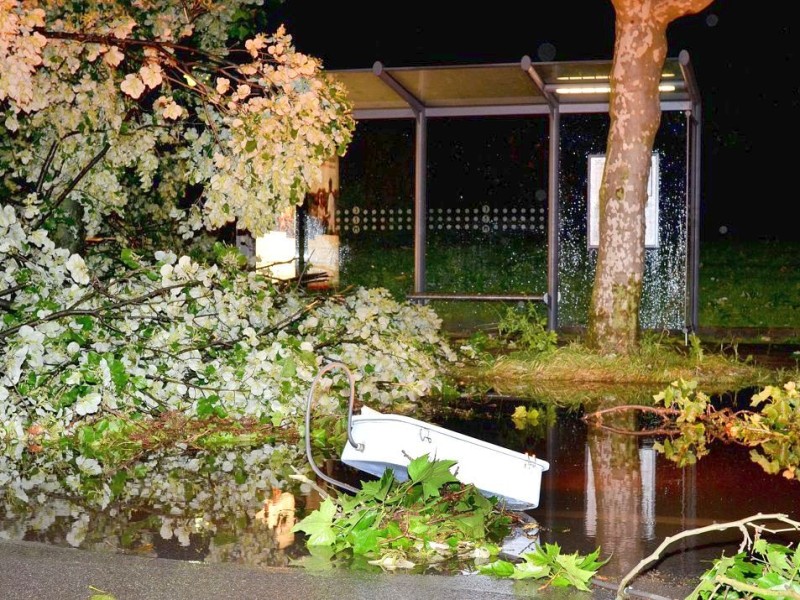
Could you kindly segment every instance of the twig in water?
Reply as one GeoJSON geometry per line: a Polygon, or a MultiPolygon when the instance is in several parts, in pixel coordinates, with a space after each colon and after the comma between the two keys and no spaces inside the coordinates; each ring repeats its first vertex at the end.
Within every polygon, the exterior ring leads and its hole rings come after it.
{"type": "Polygon", "coordinates": [[[647,566],[657,560],[668,546],[678,540],[713,531],[722,531],[727,529],[736,528],[742,531],[743,539],[739,552],[743,551],[751,542],[751,537],[747,529],[748,525],[759,531],[765,530],[775,533],[782,531],[800,530],[800,522],[789,519],[787,515],[779,513],[771,514],[758,514],[734,521],[706,526],[681,532],[673,536],[667,536],[655,551],[643,559],[630,571],[622,578],[617,589],[616,600],[624,600],[626,585],[647,566]],[[762,525],[755,525],[760,521],[780,521],[790,526],[788,528],[776,530],[769,529],[762,525]]]}

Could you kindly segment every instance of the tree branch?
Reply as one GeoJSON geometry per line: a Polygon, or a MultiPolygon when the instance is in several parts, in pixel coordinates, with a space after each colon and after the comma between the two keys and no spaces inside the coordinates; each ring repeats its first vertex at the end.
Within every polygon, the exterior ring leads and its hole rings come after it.
{"type": "Polygon", "coordinates": [[[45,177],[55,155],[59,140],[55,139],[52,144],[45,159],[38,177],[35,190],[37,194],[41,193],[45,177]]]}
{"type": "Polygon", "coordinates": [[[20,284],[1,290],[0,291],[0,298],[5,296],[10,295],[26,287],[24,284],[20,284]]]}
{"type": "Polygon", "coordinates": [[[800,530],[800,522],[789,519],[786,514],[779,513],[767,514],[760,513],[735,521],[711,525],[683,531],[673,536],[666,537],[653,553],[644,558],[630,571],[622,578],[617,589],[616,600],[624,600],[627,584],[647,566],[657,560],[665,549],[675,541],[713,531],[722,531],[734,528],[743,530],[745,538],[743,545],[750,539],[746,529],[748,525],[755,528],[762,528],[753,524],[757,521],[763,521],[776,520],[788,524],[792,530],[800,530]]]}
{"type": "Polygon", "coordinates": [[[602,421],[602,415],[623,412],[633,410],[644,412],[654,413],[661,416],[676,415],[680,415],[681,411],[677,409],[663,408],[641,405],[622,405],[599,410],[586,414],[581,418],[585,421],[594,418],[602,421]]]}
{"type": "Polygon", "coordinates": [[[73,180],[69,184],[66,189],[62,192],[49,209],[30,229],[35,230],[42,226],[55,210],[67,197],[74,189],[77,185],[99,161],[103,158],[110,148],[110,144],[106,142],[98,153],[87,163],[73,180]]]}
{"type": "Polygon", "coordinates": [[[70,316],[92,316],[99,317],[104,312],[118,309],[133,304],[142,303],[147,300],[163,294],[173,289],[185,287],[194,287],[200,283],[197,281],[190,281],[185,283],[175,284],[153,290],[148,293],[111,304],[91,309],[80,309],[72,307],[64,310],[55,312],[43,317],[0,330],[0,340],[5,338],[15,333],[25,325],[33,327],[42,323],[51,321],[70,316]]]}
{"type": "Polygon", "coordinates": [[[753,597],[772,597],[782,599],[796,599],[800,600],[800,594],[788,589],[782,590],[772,590],[750,585],[744,583],[718,574],[713,580],[722,584],[727,585],[737,590],[751,593],[756,595],[753,597]]]}
{"type": "Polygon", "coordinates": [[[93,43],[105,46],[127,47],[132,46],[154,48],[165,54],[172,56],[172,51],[179,51],[200,56],[210,62],[228,64],[225,60],[208,52],[199,49],[163,41],[132,38],[120,38],[112,35],[59,31],[53,31],[42,28],[35,28],[36,32],[49,39],[55,39],[85,43],[93,43]]]}
{"type": "Polygon", "coordinates": [[[712,4],[713,0],[662,0],[654,4],[653,13],[658,22],[666,25],[679,18],[692,14],[696,14],[712,4]]]}

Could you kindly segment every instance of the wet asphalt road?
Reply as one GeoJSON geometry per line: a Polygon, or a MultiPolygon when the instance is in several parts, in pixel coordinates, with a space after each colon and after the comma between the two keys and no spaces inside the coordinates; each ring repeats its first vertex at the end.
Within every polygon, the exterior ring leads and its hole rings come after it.
{"type": "MultiPolygon", "coordinates": [[[[88,600],[100,590],[119,600],[237,600],[259,599],[280,600],[394,600],[403,599],[426,600],[499,600],[513,598],[574,599],[612,600],[615,595],[613,582],[603,582],[590,593],[566,589],[539,590],[540,582],[500,580],[480,575],[414,575],[398,573],[369,573],[341,570],[313,572],[297,568],[259,568],[230,564],[211,564],[55,547],[33,542],[0,541],[0,600],[88,600]]],[[[690,589],[678,582],[660,580],[656,575],[650,574],[637,580],[632,587],[631,599],[657,600],[684,598],[690,589]]]]}

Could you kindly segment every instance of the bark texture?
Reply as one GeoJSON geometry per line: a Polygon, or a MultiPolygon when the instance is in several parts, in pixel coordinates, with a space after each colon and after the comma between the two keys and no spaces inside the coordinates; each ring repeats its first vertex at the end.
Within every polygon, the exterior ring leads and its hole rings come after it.
{"type": "Polygon", "coordinates": [[[661,112],[658,88],[667,51],[667,27],[676,18],[702,10],[714,0],[612,0],[616,15],[614,55],[610,80],[610,128],[607,143],[606,161],[600,193],[600,234],[597,265],[589,315],[587,342],[604,354],[631,354],[639,346],[639,315],[645,259],[645,220],[646,190],[654,139],[660,123],[661,112]]]}

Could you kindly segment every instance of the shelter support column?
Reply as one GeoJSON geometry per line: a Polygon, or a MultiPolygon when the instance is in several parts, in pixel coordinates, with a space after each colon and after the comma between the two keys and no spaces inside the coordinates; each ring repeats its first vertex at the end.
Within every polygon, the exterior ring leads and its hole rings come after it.
{"type": "Polygon", "coordinates": [[[415,164],[415,186],[414,245],[414,293],[418,294],[426,291],[426,262],[425,258],[427,217],[426,181],[427,177],[427,118],[425,105],[396,79],[386,71],[381,61],[376,61],[373,65],[373,73],[406,102],[413,113],[416,125],[415,164]]]}
{"type": "Polygon", "coordinates": [[[697,331],[699,324],[699,261],[700,213],[701,126],[700,105],[695,105],[687,116],[687,153],[688,205],[687,209],[689,242],[687,256],[688,267],[687,272],[687,313],[686,318],[688,329],[692,331],[697,331]]]}
{"type": "Polygon", "coordinates": [[[678,56],[679,63],[691,100],[691,107],[687,114],[687,154],[686,158],[687,180],[686,192],[687,196],[687,233],[688,237],[687,260],[687,282],[686,325],[690,331],[696,331],[699,325],[699,256],[701,181],[701,136],[702,114],[701,99],[689,53],[683,49],[678,56]]]}
{"type": "Polygon", "coordinates": [[[555,331],[558,327],[559,281],[560,217],[560,198],[559,194],[560,182],[560,114],[558,106],[552,106],[550,111],[549,124],[548,203],[548,322],[548,330],[555,331]]]}
{"type": "Polygon", "coordinates": [[[426,246],[427,212],[426,182],[427,176],[427,120],[424,111],[416,113],[415,181],[414,214],[414,293],[421,293],[426,291],[426,260],[425,256],[426,246]]]}
{"type": "Polygon", "coordinates": [[[520,64],[521,68],[528,76],[530,80],[545,100],[549,110],[548,210],[548,235],[547,292],[546,296],[548,329],[555,332],[558,327],[559,275],[558,271],[560,239],[559,240],[560,221],[559,217],[560,207],[559,189],[560,185],[560,118],[559,103],[557,97],[549,91],[544,80],[537,70],[531,58],[527,55],[522,57],[520,64]]]}

